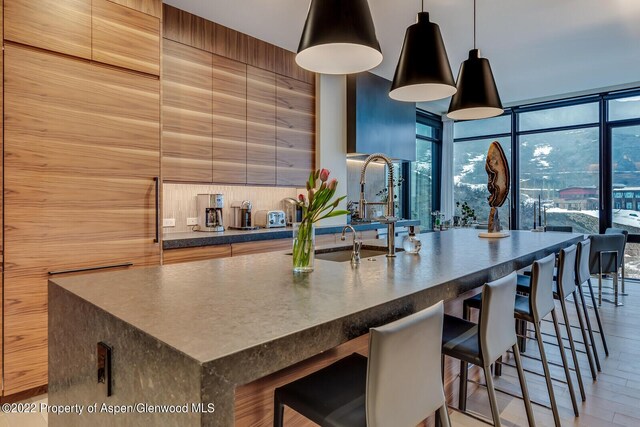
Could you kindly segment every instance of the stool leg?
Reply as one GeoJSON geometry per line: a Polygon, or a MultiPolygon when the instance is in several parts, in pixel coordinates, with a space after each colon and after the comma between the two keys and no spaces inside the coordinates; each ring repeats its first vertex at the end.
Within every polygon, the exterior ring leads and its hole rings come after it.
{"type": "MultiPolygon", "coordinates": [[[[579,389],[582,401],[586,401],[586,396],[582,377],[577,356],[575,345],[572,334],[571,327],[566,305],[566,301],[563,297],[560,300],[561,309],[567,333],[574,366],[576,375],[578,381],[579,389]]],[[[588,344],[587,349],[588,351],[588,344]]]]}
{"type": "Polygon", "coordinates": [[[502,366],[503,356],[500,356],[494,364],[493,367],[495,377],[496,376],[501,376],[502,372],[502,366]]]}
{"type": "Polygon", "coordinates": [[[541,326],[539,321],[535,321],[534,325],[536,340],[539,349],[541,361],[545,377],[547,388],[549,395],[554,421],[555,427],[561,427],[561,423],[552,383],[545,351],[543,341],[542,335],[540,330],[541,326]]]}
{"type": "Polygon", "coordinates": [[[593,380],[596,380],[597,374],[595,365],[592,354],[591,347],[589,344],[589,340],[587,335],[587,331],[578,300],[578,293],[575,289],[572,294],[574,303],[576,310],[577,315],[580,329],[582,336],[585,349],[587,356],[592,377],[593,380]]]}
{"type": "Polygon", "coordinates": [[[483,367],[485,377],[490,404],[493,421],[495,427],[501,427],[500,412],[497,403],[497,399],[493,382],[492,376],[488,365],[483,367]]]}
{"type": "Polygon", "coordinates": [[[438,409],[436,418],[439,422],[441,427],[451,427],[451,424],[447,407],[446,402],[443,406],[438,409]]]}
{"type": "Polygon", "coordinates": [[[557,314],[554,308],[551,312],[558,343],[559,349],[567,383],[574,411],[575,417],[579,416],[579,411],[574,389],[568,365],[568,361],[564,349],[561,332],[557,318],[557,314]]]}
{"type": "Polygon", "coordinates": [[[598,275],[598,306],[601,306],[602,304],[602,275],[600,272],[598,275]]]}
{"type": "Polygon", "coordinates": [[[462,411],[466,411],[467,390],[468,370],[468,363],[461,360],[460,365],[460,374],[459,395],[459,399],[458,408],[462,411]]]}
{"type": "Polygon", "coordinates": [[[609,356],[609,352],[601,319],[599,311],[599,307],[596,303],[596,300],[591,281],[589,278],[587,282],[589,288],[593,306],[595,313],[601,338],[605,352],[605,356],[609,356]]]}
{"type": "Polygon", "coordinates": [[[625,290],[625,269],[624,254],[622,254],[621,271],[621,291],[622,295],[626,295],[625,290]]]}
{"type": "Polygon", "coordinates": [[[280,401],[277,391],[274,394],[274,411],[273,426],[276,427],[283,427],[284,406],[280,401]]]}
{"type": "Polygon", "coordinates": [[[522,364],[520,353],[517,344],[512,347],[519,381],[521,388],[522,393],[529,427],[535,427],[535,421],[529,394],[523,369],[522,364]]]}
{"type": "Polygon", "coordinates": [[[592,350],[598,373],[601,369],[599,358],[592,327],[588,310],[583,291],[582,286],[578,286],[578,291],[580,298],[587,328],[589,335],[592,350]]]}

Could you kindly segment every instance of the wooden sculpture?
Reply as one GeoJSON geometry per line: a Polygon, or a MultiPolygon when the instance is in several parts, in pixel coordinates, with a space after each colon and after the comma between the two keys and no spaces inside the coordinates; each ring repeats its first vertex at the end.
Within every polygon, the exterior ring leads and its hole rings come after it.
{"type": "Polygon", "coordinates": [[[486,160],[485,169],[488,175],[488,189],[490,193],[488,200],[491,208],[489,216],[488,229],[488,233],[497,233],[502,230],[498,213],[498,208],[504,204],[509,193],[510,185],[510,176],[508,164],[506,156],[500,144],[496,140],[490,144],[486,160]]]}

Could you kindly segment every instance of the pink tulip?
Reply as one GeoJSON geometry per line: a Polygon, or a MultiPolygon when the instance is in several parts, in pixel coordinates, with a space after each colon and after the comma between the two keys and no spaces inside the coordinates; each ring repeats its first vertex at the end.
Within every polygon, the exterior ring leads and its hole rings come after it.
{"type": "Polygon", "coordinates": [[[326,169],[322,168],[324,169],[321,169],[319,177],[322,182],[326,182],[328,180],[330,173],[330,171],[326,169]]]}
{"type": "Polygon", "coordinates": [[[337,179],[332,179],[329,184],[328,187],[331,191],[335,190],[337,186],[337,179]]]}

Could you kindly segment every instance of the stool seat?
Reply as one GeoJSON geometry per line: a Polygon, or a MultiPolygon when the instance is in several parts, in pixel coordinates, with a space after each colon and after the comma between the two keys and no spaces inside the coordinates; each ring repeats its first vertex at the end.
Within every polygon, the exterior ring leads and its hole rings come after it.
{"type": "Polygon", "coordinates": [[[366,417],[365,402],[367,371],[367,357],[354,353],[318,371],[276,389],[276,398],[283,402],[296,411],[303,414],[312,421],[323,426],[340,427],[366,427],[366,417]]]}
{"type": "MultiPolygon", "coordinates": [[[[517,292],[522,293],[528,294],[531,292],[530,289],[531,276],[527,275],[517,275],[517,292]]],[[[557,291],[557,279],[554,275],[553,290],[553,295],[555,299],[560,299],[559,295],[557,291]]]]}
{"type": "Polygon", "coordinates": [[[442,350],[445,355],[477,365],[482,366],[478,334],[478,325],[469,321],[445,314],[444,318],[442,340],[442,350]]]}

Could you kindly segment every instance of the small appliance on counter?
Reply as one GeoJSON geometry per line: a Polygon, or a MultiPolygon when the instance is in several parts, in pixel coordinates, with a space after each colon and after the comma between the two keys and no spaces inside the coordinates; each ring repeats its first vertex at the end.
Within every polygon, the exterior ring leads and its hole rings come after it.
{"type": "Polygon", "coordinates": [[[261,210],[256,212],[254,218],[254,223],[258,226],[266,228],[278,228],[286,226],[285,212],[280,210],[261,210]]]}
{"type": "Polygon", "coordinates": [[[298,223],[302,221],[302,208],[297,204],[297,200],[290,198],[286,198],[282,200],[282,208],[285,214],[285,221],[287,226],[291,226],[295,223],[298,223]]]}
{"type": "Polygon", "coordinates": [[[233,210],[233,225],[229,227],[229,229],[240,230],[254,230],[260,228],[252,225],[252,220],[251,216],[252,210],[252,203],[247,200],[239,202],[233,202],[231,206],[233,210]]]}
{"type": "Polygon", "coordinates": [[[198,221],[196,231],[220,232],[224,231],[223,216],[224,196],[221,194],[197,194],[197,217],[198,221]]]}

